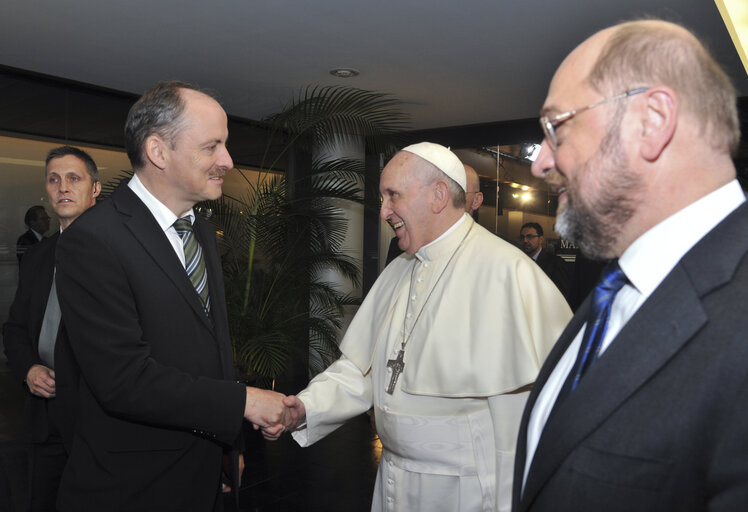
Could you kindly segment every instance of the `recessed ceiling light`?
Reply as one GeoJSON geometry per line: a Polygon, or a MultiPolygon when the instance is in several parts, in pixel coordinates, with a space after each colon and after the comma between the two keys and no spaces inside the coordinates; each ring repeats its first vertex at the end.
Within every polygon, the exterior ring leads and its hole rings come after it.
{"type": "Polygon", "coordinates": [[[360,74],[359,71],[353,68],[337,68],[330,70],[330,74],[337,77],[342,78],[349,78],[354,77],[360,74]]]}

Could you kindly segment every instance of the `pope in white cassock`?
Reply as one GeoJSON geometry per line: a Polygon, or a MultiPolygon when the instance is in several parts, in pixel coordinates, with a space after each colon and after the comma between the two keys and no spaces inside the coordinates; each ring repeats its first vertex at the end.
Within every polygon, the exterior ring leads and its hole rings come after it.
{"type": "Polygon", "coordinates": [[[341,426],[345,421],[375,407],[376,426],[383,448],[372,504],[372,511],[435,512],[510,510],[514,451],[520,418],[528,392],[547,353],[572,315],[561,293],[537,265],[522,252],[484,229],[464,213],[466,182],[464,166],[450,150],[434,143],[419,143],[396,154],[383,170],[380,187],[382,198],[381,217],[391,224],[405,253],[388,265],[367,295],[339,346],[343,355],[296,396],[284,400],[295,420],[289,430],[306,420],[292,435],[301,446],[309,446],[341,426]]]}

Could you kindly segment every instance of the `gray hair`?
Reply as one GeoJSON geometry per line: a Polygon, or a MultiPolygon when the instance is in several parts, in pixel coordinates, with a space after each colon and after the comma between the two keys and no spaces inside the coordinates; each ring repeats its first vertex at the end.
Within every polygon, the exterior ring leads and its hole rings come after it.
{"type": "Polygon", "coordinates": [[[145,142],[148,137],[155,134],[163,139],[174,149],[176,145],[176,138],[184,127],[185,121],[183,116],[186,104],[180,93],[180,89],[188,89],[198,91],[215,99],[214,95],[186,82],[176,81],[164,81],[158,83],[143,94],[131,108],[128,114],[125,126],[125,147],[133,169],[137,171],[145,166],[145,142]]]}
{"type": "Polygon", "coordinates": [[[75,147],[66,145],[51,149],[45,158],[45,177],[46,175],[46,170],[51,160],[69,155],[74,156],[83,162],[93,184],[100,181],[97,165],[92,157],[85,151],[75,147]]]}
{"type": "Polygon", "coordinates": [[[445,181],[448,185],[453,206],[456,208],[464,209],[466,202],[466,194],[464,189],[455,181],[437,167],[424,159],[425,164],[424,169],[427,169],[423,176],[423,182],[429,184],[440,179],[445,181]]]}

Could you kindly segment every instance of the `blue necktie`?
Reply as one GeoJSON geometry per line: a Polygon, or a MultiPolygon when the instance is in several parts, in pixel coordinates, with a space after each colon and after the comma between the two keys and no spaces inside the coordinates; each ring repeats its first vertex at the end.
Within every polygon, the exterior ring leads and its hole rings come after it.
{"type": "Polygon", "coordinates": [[[202,250],[194,234],[192,225],[189,218],[181,218],[174,222],[174,227],[182,240],[185,259],[185,266],[188,276],[200,298],[207,315],[210,310],[210,300],[208,286],[207,275],[202,250]]]}
{"type": "Polygon", "coordinates": [[[554,407],[561,403],[571,391],[575,389],[584,374],[598,357],[601,344],[606,332],[608,320],[614,298],[618,292],[628,280],[618,264],[617,260],[613,260],[604,267],[600,280],[593,291],[592,302],[586,327],[575,363],[560,392],[554,407]]]}

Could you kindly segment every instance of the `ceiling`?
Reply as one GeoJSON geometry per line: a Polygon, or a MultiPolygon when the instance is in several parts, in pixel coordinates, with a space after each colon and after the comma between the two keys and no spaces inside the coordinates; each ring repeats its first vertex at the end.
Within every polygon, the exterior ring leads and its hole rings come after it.
{"type": "Polygon", "coordinates": [[[628,0],[624,2],[592,0],[326,0],[316,2],[292,0],[71,0],[3,0],[0,22],[0,64],[117,90],[139,94],[160,79],[181,79],[216,90],[231,115],[257,120],[280,109],[296,91],[307,85],[342,84],[391,94],[403,101],[414,130],[530,118],[536,116],[553,73],[565,54],[596,30],[623,20],[654,16],[682,23],[703,37],[732,77],[741,96],[748,96],[748,78],[716,7],[711,0],[659,0],[628,0]],[[358,77],[343,79],[330,76],[329,69],[348,66],[360,70],[358,77]]]}

